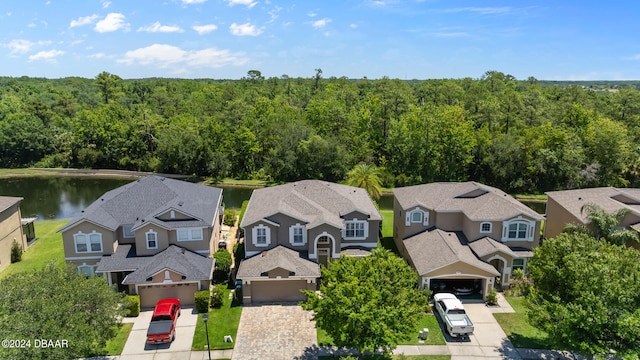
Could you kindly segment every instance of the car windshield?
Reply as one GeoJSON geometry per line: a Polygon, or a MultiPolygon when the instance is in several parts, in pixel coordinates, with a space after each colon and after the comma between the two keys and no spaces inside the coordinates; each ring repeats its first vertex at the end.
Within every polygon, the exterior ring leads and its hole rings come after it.
{"type": "Polygon", "coordinates": [[[465,314],[465,310],[459,309],[452,309],[454,310],[450,310],[449,309],[448,314],[456,314],[461,315],[465,314]]]}

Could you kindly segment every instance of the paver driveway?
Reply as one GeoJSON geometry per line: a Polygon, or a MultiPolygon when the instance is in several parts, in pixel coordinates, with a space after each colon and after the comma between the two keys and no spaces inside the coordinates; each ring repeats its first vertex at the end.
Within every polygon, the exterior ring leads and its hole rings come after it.
{"type": "Polygon", "coordinates": [[[233,360],[262,360],[271,359],[275,360],[310,359],[315,357],[311,350],[317,347],[317,339],[315,327],[315,322],[311,320],[312,316],[311,312],[303,310],[299,305],[264,305],[260,306],[248,306],[243,308],[233,353],[233,360]]]}

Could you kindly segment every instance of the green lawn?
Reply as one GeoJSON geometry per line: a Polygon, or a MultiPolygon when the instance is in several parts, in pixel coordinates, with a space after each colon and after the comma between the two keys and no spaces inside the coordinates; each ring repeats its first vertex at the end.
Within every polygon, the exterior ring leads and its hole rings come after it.
{"type": "MultiPolygon", "coordinates": [[[[433,314],[422,314],[419,319],[414,331],[409,334],[410,338],[409,340],[400,344],[401,345],[446,345],[446,342],[436,318],[433,314]],[[423,328],[429,328],[429,334],[426,342],[422,343],[419,341],[418,334],[423,328]]],[[[317,327],[317,339],[319,346],[333,346],[333,339],[323,330],[317,327]]]]}
{"type": "Polygon", "coordinates": [[[379,246],[383,247],[391,251],[396,254],[399,254],[396,246],[393,240],[393,229],[394,215],[393,210],[379,210],[379,211],[383,218],[382,225],[382,235],[383,237],[380,241],[379,246]]]}
{"type": "Polygon", "coordinates": [[[514,346],[520,348],[548,349],[565,350],[552,346],[547,334],[543,331],[536,328],[529,323],[526,314],[527,309],[524,298],[520,297],[516,298],[506,298],[516,312],[514,313],[496,313],[494,316],[514,346]]]}
{"type": "MultiPolygon", "coordinates": [[[[226,290],[223,305],[220,309],[211,309],[208,313],[209,318],[208,323],[208,330],[211,349],[232,349],[235,343],[224,343],[224,335],[230,335],[235,342],[241,314],[242,308],[228,297],[232,290],[226,290]]],[[[202,314],[199,314],[193,341],[192,345],[192,349],[201,351],[206,349],[207,340],[205,328],[202,319],[202,314]]]]}
{"type": "Polygon", "coordinates": [[[124,347],[134,323],[122,323],[116,336],[116,337],[108,341],[106,346],[103,351],[100,355],[107,355],[111,356],[116,355],[120,355],[124,347]]]}
{"type": "Polygon", "coordinates": [[[61,234],[55,232],[68,222],[68,220],[51,220],[49,221],[38,221],[34,223],[37,240],[23,254],[22,261],[12,264],[6,269],[0,273],[0,279],[4,278],[12,274],[41,268],[46,264],[53,261],[61,267],[65,265],[65,260],[61,234]]]}

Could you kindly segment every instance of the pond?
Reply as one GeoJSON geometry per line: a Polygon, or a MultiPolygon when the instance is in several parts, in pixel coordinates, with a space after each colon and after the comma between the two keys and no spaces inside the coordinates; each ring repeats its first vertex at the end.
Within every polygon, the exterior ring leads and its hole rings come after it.
{"type": "MultiPolygon", "coordinates": [[[[59,219],[69,219],[75,216],[106,192],[131,182],[134,179],[122,179],[91,177],[21,177],[0,179],[0,196],[13,196],[25,198],[21,204],[21,212],[23,217],[36,217],[40,220],[59,219]]],[[[226,208],[240,208],[243,201],[248,199],[254,189],[234,187],[221,187],[223,191],[223,198],[226,208]]]]}

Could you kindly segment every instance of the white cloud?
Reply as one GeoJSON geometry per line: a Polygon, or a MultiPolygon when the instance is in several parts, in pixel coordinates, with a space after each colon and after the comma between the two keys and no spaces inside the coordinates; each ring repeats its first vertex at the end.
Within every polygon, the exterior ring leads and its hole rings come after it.
{"type": "Polygon", "coordinates": [[[125,29],[126,31],[129,27],[129,23],[125,23],[125,16],[120,13],[109,13],[104,19],[97,22],[94,30],[101,33],[106,32],[111,32],[116,31],[120,29],[125,29]]]}
{"type": "Polygon", "coordinates": [[[263,30],[256,28],[255,25],[251,25],[250,23],[240,24],[236,24],[235,22],[230,25],[230,30],[233,35],[240,36],[256,36],[260,35],[263,31],[263,30]]]}
{"type": "Polygon", "coordinates": [[[251,0],[228,0],[229,4],[229,6],[240,5],[244,5],[248,7],[249,8],[253,8],[258,2],[251,0]]]}
{"type": "Polygon", "coordinates": [[[465,32],[457,32],[453,31],[455,32],[436,32],[432,34],[434,37],[443,38],[456,38],[467,37],[471,36],[469,33],[465,32]]]}
{"type": "Polygon", "coordinates": [[[195,4],[203,3],[207,1],[208,0],[182,0],[182,3],[186,5],[195,4]]]}
{"type": "Polygon", "coordinates": [[[155,33],[159,32],[163,33],[184,32],[184,30],[177,26],[175,26],[161,25],[160,22],[155,22],[155,23],[149,26],[145,27],[141,27],[136,31],[141,32],[148,32],[155,33]]]}
{"type": "Polygon", "coordinates": [[[228,50],[222,50],[214,48],[210,48],[193,51],[187,51],[175,46],[164,44],[154,44],[147,47],[129,51],[125,55],[124,59],[118,60],[118,62],[130,65],[138,64],[141,65],[154,65],[163,68],[175,65],[181,66],[186,65],[194,67],[205,67],[216,68],[229,65],[238,66],[245,64],[248,60],[242,53],[233,53],[228,50]]]}
{"type": "Polygon", "coordinates": [[[82,17],[77,18],[79,19],[73,20],[71,21],[69,27],[71,28],[79,26],[83,26],[85,25],[92,24],[98,17],[98,15],[94,14],[93,15],[82,17]]]}
{"type": "Polygon", "coordinates": [[[312,21],[312,26],[316,28],[321,28],[325,26],[333,20],[326,18],[323,19],[317,20],[313,22],[312,21]]]}
{"type": "Polygon", "coordinates": [[[217,29],[218,27],[214,24],[208,24],[206,25],[196,25],[192,26],[192,29],[198,33],[199,35],[203,35],[211,32],[217,29]]]}
{"type": "Polygon", "coordinates": [[[13,40],[6,44],[3,44],[3,46],[8,47],[10,51],[9,55],[11,56],[26,53],[30,51],[36,46],[40,46],[49,45],[51,41],[43,41],[33,42],[29,40],[23,39],[17,39],[13,40]]]}
{"type": "Polygon", "coordinates": [[[359,28],[358,27],[358,25],[356,24],[352,24],[354,23],[350,24],[350,28],[353,29],[359,28]]]}
{"type": "Polygon", "coordinates": [[[103,9],[107,9],[111,4],[111,2],[109,1],[103,1],[102,3],[102,7],[103,9]]]}
{"type": "Polygon", "coordinates": [[[54,62],[56,57],[64,54],[66,52],[59,50],[50,50],[48,51],[41,51],[33,55],[29,56],[29,62],[34,61],[41,60],[50,62],[54,62]]]}
{"type": "Polygon", "coordinates": [[[90,58],[94,58],[99,59],[108,57],[106,55],[106,54],[99,52],[101,53],[97,53],[87,56],[90,58]]]}
{"type": "Polygon", "coordinates": [[[310,17],[314,17],[318,15],[314,12],[310,12],[306,15],[310,17]]]}
{"type": "Polygon", "coordinates": [[[449,13],[467,12],[471,12],[478,13],[483,15],[502,14],[511,12],[511,7],[465,7],[461,8],[457,8],[445,9],[444,12],[449,13]]]}

